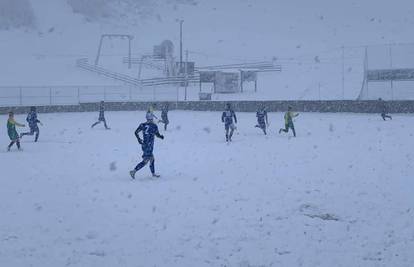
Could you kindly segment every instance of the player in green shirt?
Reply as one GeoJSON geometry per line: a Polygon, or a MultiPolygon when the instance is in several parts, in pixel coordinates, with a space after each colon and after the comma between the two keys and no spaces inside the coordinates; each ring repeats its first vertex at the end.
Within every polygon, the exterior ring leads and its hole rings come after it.
{"type": "Polygon", "coordinates": [[[25,125],[19,123],[14,120],[14,114],[13,112],[9,112],[9,119],[8,117],[7,125],[8,135],[11,141],[12,142],[8,145],[7,150],[10,151],[11,147],[16,143],[17,146],[19,150],[21,149],[20,145],[20,141],[19,136],[16,130],[16,126],[21,127],[25,127],[25,125]]]}
{"type": "Polygon", "coordinates": [[[279,135],[282,131],[287,133],[290,130],[288,129],[292,129],[292,131],[295,138],[296,136],[296,134],[293,122],[293,118],[298,116],[300,114],[298,113],[294,113],[291,106],[289,106],[287,111],[284,116],[285,124],[285,128],[283,129],[282,127],[279,131],[279,135]]]}

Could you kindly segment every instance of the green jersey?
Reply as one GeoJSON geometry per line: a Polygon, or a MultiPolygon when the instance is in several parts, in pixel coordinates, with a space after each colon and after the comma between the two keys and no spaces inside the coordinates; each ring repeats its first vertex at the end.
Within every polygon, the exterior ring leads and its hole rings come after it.
{"type": "Polygon", "coordinates": [[[16,125],[22,127],[23,125],[18,123],[13,119],[8,118],[7,125],[8,135],[11,140],[17,140],[19,138],[16,129],[16,125]]]}
{"type": "Polygon", "coordinates": [[[284,116],[286,126],[288,124],[293,124],[293,118],[298,116],[300,114],[296,113],[291,112],[293,111],[290,111],[286,112],[284,116]]]}

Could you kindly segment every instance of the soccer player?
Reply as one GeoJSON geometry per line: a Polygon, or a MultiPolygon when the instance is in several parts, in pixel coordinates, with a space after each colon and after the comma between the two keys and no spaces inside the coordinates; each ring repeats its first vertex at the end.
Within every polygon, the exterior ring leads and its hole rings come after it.
{"type": "Polygon", "coordinates": [[[159,122],[164,124],[164,129],[166,132],[167,128],[167,127],[169,123],[168,114],[169,110],[169,106],[167,102],[163,107],[161,111],[161,120],[159,120],[159,122]]]}
{"type": "Polygon", "coordinates": [[[292,108],[293,107],[289,106],[287,111],[284,116],[285,124],[285,129],[281,128],[279,131],[279,135],[282,131],[287,133],[289,130],[290,128],[292,131],[295,138],[296,136],[296,134],[293,122],[293,118],[298,116],[299,114],[300,113],[296,113],[292,112],[292,108]]]}
{"type": "Polygon", "coordinates": [[[146,118],[147,120],[151,120],[153,121],[154,119],[158,119],[156,115],[154,113],[154,109],[153,105],[150,105],[147,110],[146,114],[146,118]]]}
{"type": "Polygon", "coordinates": [[[260,105],[256,113],[257,120],[258,124],[255,127],[262,129],[265,135],[267,134],[266,129],[269,124],[268,121],[267,111],[264,105],[260,105]]]}
{"type": "Polygon", "coordinates": [[[378,100],[379,108],[381,111],[381,117],[382,117],[385,122],[386,118],[388,118],[392,120],[392,117],[390,115],[386,115],[388,114],[388,110],[387,106],[385,102],[382,98],[379,98],[378,100]]]}
{"type": "Polygon", "coordinates": [[[98,124],[102,122],[104,123],[104,126],[106,130],[107,130],[111,129],[107,126],[106,120],[104,115],[105,109],[104,101],[101,101],[100,103],[99,112],[99,116],[98,121],[93,124],[92,124],[91,128],[92,128],[98,124]]]}
{"type": "Polygon", "coordinates": [[[130,171],[130,175],[134,180],[136,172],[143,168],[149,161],[150,165],[150,169],[153,177],[160,177],[160,175],[155,173],[155,161],[153,153],[154,141],[154,136],[164,140],[164,136],[159,133],[158,127],[153,121],[153,117],[148,117],[146,122],[139,125],[135,132],[135,135],[138,140],[139,144],[141,144],[143,153],[142,158],[144,159],[139,163],[138,163],[134,169],[130,171]],[[143,137],[141,140],[139,133],[142,132],[143,137]]]}
{"type": "Polygon", "coordinates": [[[232,136],[236,128],[235,124],[237,124],[237,118],[235,114],[235,113],[231,107],[230,103],[228,103],[227,102],[225,111],[222,114],[222,122],[224,123],[226,136],[226,142],[231,142],[232,140],[232,136]]]}
{"type": "Polygon", "coordinates": [[[7,123],[8,135],[11,141],[7,148],[7,151],[10,151],[11,147],[16,143],[18,150],[21,150],[19,136],[16,130],[16,126],[21,127],[25,127],[25,125],[23,124],[21,124],[15,121],[13,112],[9,112],[9,117],[7,123]]]}
{"type": "Polygon", "coordinates": [[[29,114],[27,116],[26,120],[28,123],[30,130],[30,132],[22,133],[20,135],[20,140],[23,136],[28,135],[33,136],[36,132],[35,138],[35,142],[37,142],[39,137],[39,131],[38,122],[40,125],[44,125],[38,120],[37,116],[36,107],[31,107],[30,110],[29,114]]]}

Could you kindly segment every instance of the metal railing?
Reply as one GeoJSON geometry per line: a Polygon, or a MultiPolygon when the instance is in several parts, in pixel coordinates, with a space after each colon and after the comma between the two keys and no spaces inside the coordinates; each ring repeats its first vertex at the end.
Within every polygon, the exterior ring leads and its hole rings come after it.
{"type": "Polygon", "coordinates": [[[88,63],[88,59],[86,58],[81,58],[83,59],[78,59],[76,62],[77,67],[86,70],[97,73],[98,74],[123,82],[130,85],[136,86],[140,86],[141,84],[140,80],[137,79],[127,75],[108,70],[99,66],[88,63]]]}
{"type": "Polygon", "coordinates": [[[267,71],[281,71],[282,69],[281,65],[277,65],[272,62],[266,61],[263,61],[259,62],[243,63],[229,64],[221,65],[207,66],[197,67],[196,69],[197,71],[210,70],[230,70],[228,69],[254,70],[258,72],[267,71]]]}
{"type": "Polygon", "coordinates": [[[185,82],[190,83],[199,83],[200,78],[198,74],[189,76],[188,77],[182,76],[155,78],[143,79],[139,79],[123,74],[108,70],[104,68],[90,64],[86,58],[80,59],[75,62],[79,68],[97,73],[98,74],[120,81],[129,85],[141,87],[149,87],[163,85],[175,85],[184,84],[185,82]]]}
{"type": "Polygon", "coordinates": [[[11,106],[54,105],[76,105],[80,103],[97,102],[101,101],[114,102],[147,101],[177,101],[179,94],[178,87],[164,86],[141,87],[125,86],[108,86],[103,86],[16,86],[0,86],[0,106],[7,107],[11,106]]]}

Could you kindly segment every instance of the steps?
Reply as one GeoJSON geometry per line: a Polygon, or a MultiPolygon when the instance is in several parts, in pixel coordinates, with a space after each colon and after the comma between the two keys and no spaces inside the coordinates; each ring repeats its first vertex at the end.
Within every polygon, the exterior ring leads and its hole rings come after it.
{"type": "Polygon", "coordinates": [[[130,85],[138,87],[148,87],[162,85],[178,85],[183,84],[186,80],[190,83],[199,83],[200,79],[199,75],[193,75],[186,78],[182,76],[169,77],[163,78],[159,78],[139,79],[103,68],[89,63],[87,58],[81,58],[76,61],[76,66],[84,70],[90,71],[104,76],[124,83],[130,85]]]}

